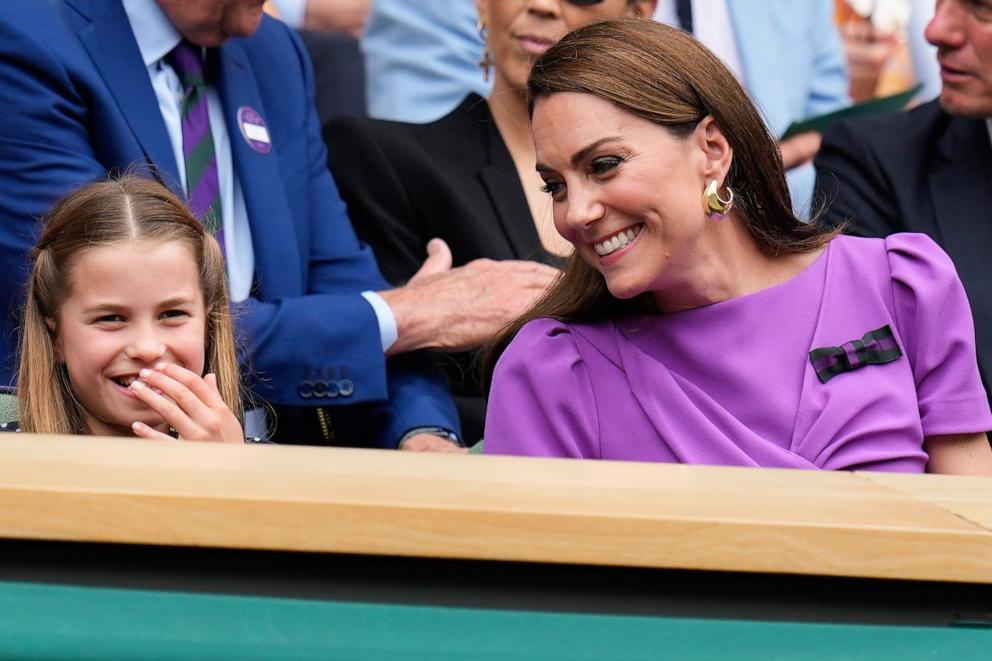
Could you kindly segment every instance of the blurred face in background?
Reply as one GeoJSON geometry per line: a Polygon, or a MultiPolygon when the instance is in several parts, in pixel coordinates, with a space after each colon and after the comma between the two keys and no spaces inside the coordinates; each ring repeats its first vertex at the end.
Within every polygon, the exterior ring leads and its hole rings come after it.
{"type": "Polygon", "coordinates": [[[230,37],[250,37],[259,27],[262,17],[264,0],[155,0],[179,32],[189,41],[200,46],[215,47],[220,45],[230,37]]]}
{"type": "Polygon", "coordinates": [[[531,66],[536,58],[569,31],[592,21],[625,16],[651,17],[657,0],[475,0],[480,19],[487,32],[487,45],[495,70],[494,88],[524,90],[531,66]]]}
{"type": "Polygon", "coordinates": [[[937,47],[942,81],[940,101],[945,110],[952,114],[971,117],[992,117],[992,0],[937,0],[935,15],[926,28],[925,35],[928,41],[937,47]]]}

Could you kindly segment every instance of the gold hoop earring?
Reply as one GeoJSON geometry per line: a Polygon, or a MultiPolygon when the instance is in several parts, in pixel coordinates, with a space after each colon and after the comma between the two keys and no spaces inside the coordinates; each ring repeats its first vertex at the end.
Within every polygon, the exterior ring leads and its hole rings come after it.
{"type": "Polygon", "coordinates": [[[486,44],[487,40],[487,31],[484,23],[480,17],[476,26],[478,34],[483,43],[483,56],[477,65],[482,69],[483,73],[484,82],[489,82],[491,71],[494,64],[492,59],[490,50],[486,44]]]}
{"type": "Polygon", "coordinates": [[[709,183],[704,191],[703,198],[703,203],[704,211],[707,217],[713,220],[719,220],[723,219],[728,215],[734,204],[734,193],[729,187],[725,187],[729,198],[725,200],[720,198],[719,193],[718,183],[716,179],[712,179],[709,183]]]}

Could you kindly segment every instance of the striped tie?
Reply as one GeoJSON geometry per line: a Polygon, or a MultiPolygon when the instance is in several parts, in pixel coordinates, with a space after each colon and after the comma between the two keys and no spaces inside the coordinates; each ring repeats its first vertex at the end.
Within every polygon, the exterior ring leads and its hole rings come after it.
{"type": "Polygon", "coordinates": [[[192,211],[215,236],[223,249],[224,241],[217,165],[209,118],[204,67],[201,55],[202,49],[184,39],[168,56],[168,61],[180,79],[184,92],[181,101],[183,152],[185,164],[187,196],[192,211]]]}

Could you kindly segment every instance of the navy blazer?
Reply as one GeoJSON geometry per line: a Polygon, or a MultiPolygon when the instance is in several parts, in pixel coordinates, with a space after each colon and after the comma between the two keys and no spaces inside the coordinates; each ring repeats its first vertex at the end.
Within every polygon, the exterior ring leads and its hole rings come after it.
{"type": "MultiPolygon", "coordinates": [[[[357,241],[330,173],[315,113],[312,69],[298,36],[281,23],[266,17],[253,37],[230,40],[218,49],[217,87],[225,115],[235,169],[244,193],[253,242],[257,288],[238,316],[240,332],[248,341],[255,391],[269,402],[289,406],[333,406],[359,404],[377,445],[394,445],[405,430],[422,426],[438,426],[457,431],[457,417],[442,381],[424,368],[427,362],[416,355],[385,361],[376,316],[359,292],[387,288],[369,249],[357,241]],[[241,136],[236,113],[244,106],[258,111],[267,123],[273,147],[267,155],[254,151],[241,136]],[[331,387],[312,387],[321,381],[331,387]]],[[[6,359],[0,369],[0,384],[12,382],[16,310],[21,305],[27,253],[36,235],[37,221],[56,199],[77,186],[136,164],[153,164],[163,182],[176,186],[178,172],[167,131],[128,19],[119,0],[5,0],[0,15],[0,84],[6,103],[0,129],[0,262],[8,282],[0,297],[5,314],[1,342],[6,359]]]]}
{"type": "Polygon", "coordinates": [[[830,224],[848,223],[853,234],[882,237],[895,232],[921,232],[930,235],[952,258],[970,302],[976,329],[976,342],[980,371],[987,390],[992,386],[992,267],[988,258],[992,251],[992,150],[985,120],[950,116],[941,107],[937,100],[904,113],[843,121],[831,126],[824,134],[822,146],[815,159],[817,174],[817,197],[829,205],[825,218],[830,224]]]}

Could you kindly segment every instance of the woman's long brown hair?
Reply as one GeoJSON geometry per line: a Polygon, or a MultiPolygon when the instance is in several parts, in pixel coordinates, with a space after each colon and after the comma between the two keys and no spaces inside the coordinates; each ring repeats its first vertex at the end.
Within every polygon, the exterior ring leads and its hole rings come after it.
{"type": "MultiPolygon", "coordinates": [[[[651,20],[635,18],[618,18],[587,24],[571,32],[540,56],[531,71],[528,83],[530,110],[542,99],[558,93],[589,93],[667,129],[673,136],[686,138],[705,117],[712,116],[733,149],[733,159],[724,184],[734,191],[735,211],[761,250],[771,256],[817,250],[839,233],[841,228],[827,229],[817,222],[804,223],[795,217],[777,144],[742,85],[717,57],[687,33],[651,20]]],[[[601,274],[573,252],[556,282],[530,310],[507,326],[485,350],[482,359],[483,382],[487,390],[498,358],[523,325],[540,318],[554,318],[568,322],[601,319],[658,310],[648,293],[626,300],[617,299],[608,290],[601,274]]]]}
{"type": "Polygon", "coordinates": [[[205,347],[205,373],[215,372],[220,395],[238,418],[242,417],[239,376],[233,328],[229,307],[224,262],[219,245],[177,197],[161,184],[135,175],[88,184],[60,200],[46,218],[42,235],[31,254],[33,264],[28,286],[24,317],[20,335],[17,390],[20,425],[25,432],[64,434],[86,434],[84,411],[73,390],[65,367],[57,360],[49,320],[57,322],[61,306],[73,290],[72,272],[75,259],[86,248],[142,241],[161,243],[183,241],[189,246],[199,268],[200,283],[207,311],[205,347]]]}

